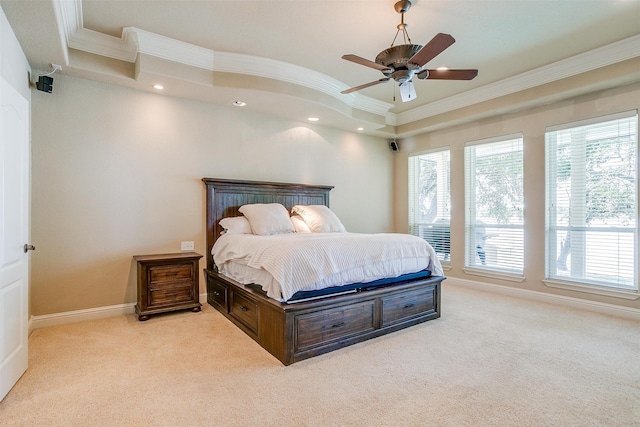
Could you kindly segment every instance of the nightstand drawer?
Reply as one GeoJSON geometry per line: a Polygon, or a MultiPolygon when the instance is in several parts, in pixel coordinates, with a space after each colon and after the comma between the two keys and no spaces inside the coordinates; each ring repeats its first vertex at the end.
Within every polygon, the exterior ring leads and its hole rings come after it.
{"type": "Polygon", "coordinates": [[[158,285],[169,282],[169,283],[179,281],[188,281],[193,280],[194,272],[191,265],[166,265],[164,266],[155,266],[149,268],[149,283],[152,285],[158,285]]]}
{"type": "Polygon", "coordinates": [[[176,287],[150,290],[149,295],[149,306],[154,306],[158,305],[171,304],[193,301],[193,286],[187,286],[185,287],[176,287]]]}

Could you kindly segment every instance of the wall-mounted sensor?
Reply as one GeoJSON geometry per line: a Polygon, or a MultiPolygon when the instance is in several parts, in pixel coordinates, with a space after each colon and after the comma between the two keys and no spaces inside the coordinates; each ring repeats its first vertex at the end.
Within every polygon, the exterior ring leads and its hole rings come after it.
{"type": "Polygon", "coordinates": [[[36,88],[41,91],[48,93],[51,93],[53,88],[53,79],[51,76],[57,71],[62,70],[61,66],[57,64],[51,64],[52,71],[46,74],[40,75],[36,84],[36,88]]]}
{"type": "Polygon", "coordinates": [[[51,93],[53,88],[53,78],[49,76],[39,76],[36,86],[37,89],[44,92],[51,93]]]}

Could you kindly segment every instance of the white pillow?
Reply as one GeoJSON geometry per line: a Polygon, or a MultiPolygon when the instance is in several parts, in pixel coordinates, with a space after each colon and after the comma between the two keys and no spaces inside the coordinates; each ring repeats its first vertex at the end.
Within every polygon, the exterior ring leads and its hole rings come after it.
{"type": "Polygon", "coordinates": [[[252,234],[252,232],[250,224],[246,217],[242,216],[235,217],[226,217],[219,221],[220,225],[223,229],[222,233],[233,234],[252,234]]]}
{"type": "Polygon", "coordinates": [[[286,208],[282,205],[275,202],[270,204],[249,204],[241,206],[239,210],[249,221],[253,234],[264,235],[291,233],[295,231],[286,208]]]}
{"type": "Polygon", "coordinates": [[[327,206],[321,205],[297,205],[292,208],[292,213],[300,215],[313,233],[340,232],[347,232],[344,226],[335,214],[327,206]]]}
{"type": "Polygon", "coordinates": [[[293,223],[296,233],[311,233],[311,231],[309,227],[300,216],[296,214],[296,215],[291,216],[291,222],[293,223]]]}

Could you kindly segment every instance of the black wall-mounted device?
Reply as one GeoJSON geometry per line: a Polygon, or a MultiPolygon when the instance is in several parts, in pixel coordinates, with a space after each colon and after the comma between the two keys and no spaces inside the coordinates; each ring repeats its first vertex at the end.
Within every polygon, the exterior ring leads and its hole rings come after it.
{"type": "Polygon", "coordinates": [[[399,150],[399,146],[395,139],[394,140],[390,140],[389,143],[390,149],[394,152],[400,151],[399,150]]]}
{"type": "Polygon", "coordinates": [[[36,86],[37,89],[44,92],[51,93],[53,88],[53,78],[49,76],[46,76],[42,75],[44,76],[39,76],[36,86]]]}

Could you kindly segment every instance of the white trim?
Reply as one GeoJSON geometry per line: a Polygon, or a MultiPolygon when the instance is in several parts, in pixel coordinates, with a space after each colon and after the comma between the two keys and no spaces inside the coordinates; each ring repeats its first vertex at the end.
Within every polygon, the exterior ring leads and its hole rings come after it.
{"type": "Polygon", "coordinates": [[[451,150],[449,145],[441,146],[441,147],[431,148],[417,152],[412,152],[408,154],[408,158],[415,157],[428,154],[441,152],[444,151],[451,151],[451,150]]]}
{"type": "Polygon", "coordinates": [[[465,267],[461,269],[467,274],[497,279],[515,282],[522,282],[526,279],[524,275],[509,273],[503,273],[492,270],[488,270],[475,268],[471,267],[465,267]]]}
{"type": "Polygon", "coordinates": [[[122,38],[107,35],[91,30],[81,28],[74,33],[67,36],[68,40],[68,47],[98,55],[128,62],[132,63],[136,61],[138,50],[134,38],[127,34],[122,38]]]}
{"type": "Polygon", "coordinates": [[[564,281],[554,280],[547,280],[542,281],[544,285],[553,288],[555,288],[576,291],[624,299],[633,300],[640,298],[640,294],[638,291],[630,290],[618,289],[610,287],[582,284],[564,281]]]}
{"type": "MultiPolygon", "coordinates": [[[[67,47],[131,63],[135,62],[139,53],[145,54],[179,63],[212,71],[246,74],[289,82],[323,92],[354,108],[387,117],[392,114],[388,111],[396,105],[359,94],[344,95],[339,92],[349,86],[329,76],[310,69],[281,61],[255,56],[224,52],[219,52],[133,27],[124,27],[120,38],[83,28],[81,0],[53,0],[58,26],[64,31],[67,47]]],[[[65,58],[68,66],[68,57],[65,58]]]]}
{"type": "Polygon", "coordinates": [[[398,125],[408,124],[421,119],[434,116],[496,98],[590,71],[640,56],[640,35],[636,35],[610,44],[518,75],[440,100],[398,114],[398,125]]]}
{"type": "MultiPolygon", "coordinates": [[[[38,316],[31,316],[29,320],[29,325],[28,330],[30,335],[34,329],[80,322],[121,315],[135,314],[135,303],[122,304],[102,307],[64,312],[38,316]]],[[[199,300],[203,305],[207,303],[207,292],[199,294],[199,300]]]]}
{"type": "Polygon", "coordinates": [[[515,297],[581,309],[594,312],[640,321],[640,309],[633,308],[593,301],[529,290],[479,282],[463,279],[449,277],[443,283],[445,286],[449,284],[462,286],[515,297]]]}
{"type": "Polygon", "coordinates": [[[32,316],[32,329],[36,329],[45,327],[54,326],[91,320],[120,315],[134,313],[135,303],[123,304],[101,307],[64,312],[38,316],[32,316]]]}
{"type": "Polygon", "coordinates": [[[272,59],[214,51],[132,27],[123,28],[122,39],[83,28],[81,0],[52,0],[58,26],[66,37],[65,58],[68,64],[67,48],[69,47],[134,63],[139,52],[192,66],[215,70],[224,71],[255,75],[293,83],[325,93],[353,108],[385,117],[386,124],[393,126],[403,125],[476,104],[610,65],[640,56],[640,34],[530,71],[397,114],[390,111],[395,105],[355,93],[345,95],[340,93],[347,85],[319,72],[272,59]]]}
{"type": "Polygon", "coordinates": [[[469,147],[477,145],[487,144],[492,143],[505,142],[517,140],[523,140],[524,138],[523,132],[515,132],[513,133],[501,135],[465,142],[465,147],[469,147]]]}
{"type": "Polygon", "coordinates": [[[624,111],[607,115],[602,116],[592,117],[586,119],[554,125],[548,126],[545,128],[545,132],[556,132],[561,130],[565,130],[570,128],[586,126],[594,124],[599,124],[608,122],[627,118],[631,118],[638,115],[638,109],[631,109],[633,110],[624,111]]]}

